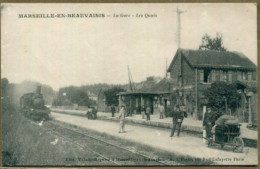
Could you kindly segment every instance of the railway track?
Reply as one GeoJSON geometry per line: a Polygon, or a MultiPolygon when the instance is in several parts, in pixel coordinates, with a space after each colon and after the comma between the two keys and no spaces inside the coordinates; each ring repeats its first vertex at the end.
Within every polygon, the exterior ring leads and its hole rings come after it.
{"type": "Polygon", "coordinates": [[[84,149],[84,151],[88,151],[88,152],[98,156],[99,157],[103,158],[105,160],[100,160],[103,161],[109,161],[117,165],[119,165],[121,164],[117,162],[112,160],[109,158],[97,152],[87,148],[87,147],[77,142],[67,138],[68,137],[65,137],[59,133],[55,131],[52,131],[52,133],[54,133],[59,136],[59,137],[65,139],[63,140],[68,140],[72,143],[84,149]]]}
{"type": "MultiPolygon", "coordinates": [[[[86,151],[100,158],[100,161],[104,161],[108,162],[112,165],[125,166],[141,165],[163,166],[167,166],[171,165],[166,162],[136,151],[104,140],[77,129],[58,124],[52,121],[45,121],[42,126],[46,132],[52,134],[70,142],[76,145],[86,151]]],[[[33,122],[37,125],[39,124],[33,122]]]]}
{"type": "MultiPolygon", "coordinates": [[[[58,137],[71,143],[72,144],[76,145],[81,148],[86,152],[93,154],[93,159],[97,157],[102,159],[99,159],[99,161],[111,162],[109,163],[108,164],[109,165],[113,164],[115,165],[119,165],[121,164],[115,161],[113,161],[107,157],[95,151],[94,151],[79,143],[78,142],[71,139],[56,131],[54,130],[56,129],[53,129],[49,128],[45,126],[41,128],[46,134],[50,134],[58,137]]],[[[31,123],[38,126],[38,123],[31,121],[31,123]]],[[[47,123],[46,121],[45,123],[47,123]]],[[[107,165],[107,163],[105,164],[107,165]]]]}

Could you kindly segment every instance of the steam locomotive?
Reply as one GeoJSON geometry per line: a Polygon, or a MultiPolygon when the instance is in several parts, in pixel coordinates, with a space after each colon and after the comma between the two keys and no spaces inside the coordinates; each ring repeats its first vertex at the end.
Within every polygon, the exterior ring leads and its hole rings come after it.
{"type": "Polygon", "coordinates": [[[45,102],[41,93],[41,86],[37,86],[36,91],[34,92],[24,94],[20,99],[20,107],[21,111],[24,115],[24,116],[36,121],[39,121],[45,119],[49,119],[50,109],[45,106],[45,102]]]}

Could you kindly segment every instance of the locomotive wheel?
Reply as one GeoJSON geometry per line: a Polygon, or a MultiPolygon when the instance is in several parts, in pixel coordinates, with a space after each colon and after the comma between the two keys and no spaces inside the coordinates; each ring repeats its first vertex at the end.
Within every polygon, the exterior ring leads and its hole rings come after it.
{"type": "Polygon", "coordinates": [[[244,142],[242,138],[240,137],[235,137],[233,140],[233,142],[232,147],[234,152],[242,153],[243,151],[244,146],[244,142]]]}

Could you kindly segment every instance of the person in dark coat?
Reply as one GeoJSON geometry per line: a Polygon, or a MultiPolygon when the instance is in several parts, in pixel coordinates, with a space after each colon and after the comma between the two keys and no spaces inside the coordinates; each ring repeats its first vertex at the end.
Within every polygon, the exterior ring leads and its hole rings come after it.
{"type": "Polygon", "coordinates": [[[145,111],[146,113],[146,107],[145,109],[144,104],[141,109],[142,119],[145,119],[145,113],[146,115],[145,111]]]}
{"type": "Polygon", "coordinates": [[[86,114],[88,118],[89,119],[87,120],[92,119],[92,109],[89,107],[86,114]]]}
{"type": "Polygon", "coordinates": [[[92,110],[93,118],[93,119],[97,119],[97,111],[95,107],[94,106],[92,110]]]}
{"type": "Polygon", "coordinates": [[[172,118],[173,122],[173,126],[170,137],[173,137],[176,129],[177,127],[177,134],[178,138],[180,134],[181,125],[184,118],[184,112],[179,109],[181,108],[177,105],[173,113],[173,120],[172,118]]]}
{"type": "Polygon", "coordinates": [[[112,105],[111,108],[112,117],[114,117],[115,111],[116,111],[114,105],[112,105]]]}
{"type": "Polygon", "coordinates": [[[216,121],[217,121],[220,116],[222,116],[222,112],[218,111],[220,112],[214,112],[212,116],[212,120],[211,118],[212,122],[211,120],[212,126],[214,126],[216,121]]]}
{"type": "Polygon", "coordinates": [[[206,131],[206,138],[210,138],[211,136],[211,131],[213,124],[213,120],[215,123],[214,118],[215,116],[214,115],[211,111],[211,109],[212,108],[208,107],[204,115],[203,123],[203,127],[206,131]]]}

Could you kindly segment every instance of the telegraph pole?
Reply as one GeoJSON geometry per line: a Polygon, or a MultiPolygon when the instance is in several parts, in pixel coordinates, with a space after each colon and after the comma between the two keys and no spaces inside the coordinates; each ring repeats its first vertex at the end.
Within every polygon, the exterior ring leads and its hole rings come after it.
{"type": "Polygon", "coordinates": [[[181,14],[185,12],[183,11],[181,11],[178,7],[176,11],[177,15],[177,26],[178,24],[177,33],[178,47],[179,49],[181,46],[181,14]]]}
{"type": "MultiPolygon", "coordinates": [[[[178,8],[176,9],[177,17],[177,33],[178,49],[182,48],[181,47],[181,14],[185,12],[183,11],[182,11],[178,8]]],[[[180,75],[181,80],[179,86],[179,103],[177,103],[183,106],[184,104],[184,91],[183,86],[184,88],[183,84],[184,86],[183,79],[183,57],[181,57],[181,77],[180,75]]]]}

